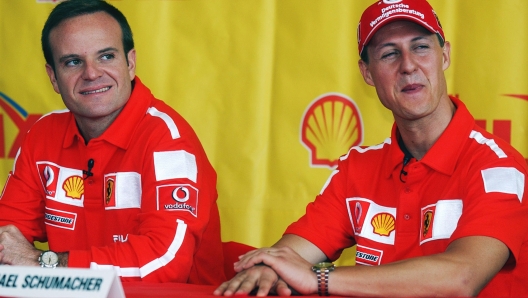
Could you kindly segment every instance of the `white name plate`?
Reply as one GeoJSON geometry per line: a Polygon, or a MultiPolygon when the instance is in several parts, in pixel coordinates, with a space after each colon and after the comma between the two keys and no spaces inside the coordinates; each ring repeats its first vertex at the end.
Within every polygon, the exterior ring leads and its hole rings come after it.
{"type": "Polygon", "coordinates": [[[0,267],[0,296],[15,297],[107,297],[125,298],[125,295],[119,278],[114,270],[96,270],[72,268],[55,268],[55,269],[36,267],[10,266],[4,265],[0,267]]]}

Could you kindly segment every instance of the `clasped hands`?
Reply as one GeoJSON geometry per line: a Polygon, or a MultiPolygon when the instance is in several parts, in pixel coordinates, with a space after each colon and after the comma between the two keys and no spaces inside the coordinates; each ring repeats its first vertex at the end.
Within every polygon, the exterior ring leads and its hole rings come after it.
{"type": "Polygon", "coordinates": [[[39,266],[38,259],[40,255],[41,251],[35,248],[22,234],[18,228],[13,225],[7,225],[5,226],[0,226],[0,265],[7,265],[30,266],[39,266]]]}
{"type": "Polygon", "coordinates": [[[250,294],[254,289],[258,288],[256,296],[264,296],[273,293],[283,296],[290,296],[293,290],[301,294],[310,294],[317,293],[317,277],[311,269],[312,264],[304,259],[292,249],[288,247],[270,248],[263,248],[251,251],[239,257],[239,261],[234,263],[234,270],[239,273],[235,277],[219,286],[214,292],[215,295],[219,295],[230,296],[240,294],[250,294]]]}

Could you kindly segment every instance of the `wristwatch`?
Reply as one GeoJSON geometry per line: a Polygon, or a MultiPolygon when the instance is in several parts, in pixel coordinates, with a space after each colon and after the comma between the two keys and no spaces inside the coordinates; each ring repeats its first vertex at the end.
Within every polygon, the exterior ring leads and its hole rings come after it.
{"type": "Polygon", "coordinates": [[[49,251],[43,251],[40,256],[39,255],[38,261],[41,267],[46,268],[56,268],[59,263],[59,259],[58,254],[52,251],[48,250],[49,251]]]}
{"type": "Polygon", "coordinates": [[[319,296],[327,296],[329,295],[328,290],[328,282],[329,272],[333,271],[335,269],[335,265],[333,263],[329,262],[322,262],[315,264],[312,267],[312,271],[316,272],[318,283],[318,292],[319,296]]]}

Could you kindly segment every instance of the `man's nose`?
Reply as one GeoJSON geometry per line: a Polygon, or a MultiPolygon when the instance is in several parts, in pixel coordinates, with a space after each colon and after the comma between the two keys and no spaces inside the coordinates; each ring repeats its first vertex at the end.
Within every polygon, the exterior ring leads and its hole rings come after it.
{"type": "Polygon", "coordinates": [[[86,61],[84,67],[83,75],[83,79],[88,80],[93,80],[101,76],[103,72],[97,64],[96,62],[86,61]]]}

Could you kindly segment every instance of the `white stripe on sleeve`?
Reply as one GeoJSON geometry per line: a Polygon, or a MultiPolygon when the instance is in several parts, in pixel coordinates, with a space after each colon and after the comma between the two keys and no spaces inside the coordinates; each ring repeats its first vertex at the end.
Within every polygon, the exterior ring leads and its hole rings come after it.
{"type": "Polygon", "coordinates": [[[484,144],[488,146],[499,158],[506,158],[507,156],[503,150],[497,145],[493,139],[488,139],[484,137],[481,133],[473,130],[470,134],[470,138],[472,138],[476,140],[479,144],[484,144]]]}
{"type": "Polygon", "coordinates": [[[114,269],[117,273],[118,276],[125,277],[139,277],[143,278],[156,270],[161,268],[167,264],[174,259],[177,253],[183,242],[185,235],[187,227],[186,223],[180,219],[176,219],[178,224],[176,230],[175,236],[166,253],[162,256],[158,258],[153,260],[140,268],[134,267],[128,267],[122,268],[118,266],[112,265],[101,265],[91,261],[90,269],[99,270],[103,270],[114,269]]]}
{"type": "Polygon", "coordinates": [[[175,123],[171,117],[165,113],[158,110],[154,107],[150,107],[147,111],[147,113],[155,117],[158,117],[164,121],[168,128],[171,134],[172,139],[176,139],[180,137],[179,131],[175,123]]]}

